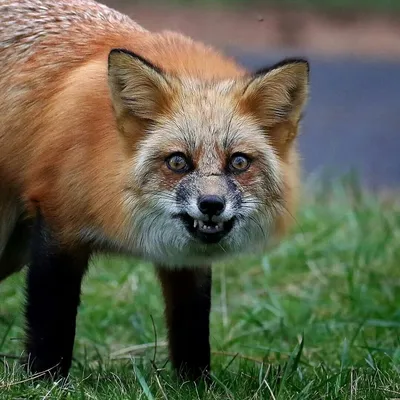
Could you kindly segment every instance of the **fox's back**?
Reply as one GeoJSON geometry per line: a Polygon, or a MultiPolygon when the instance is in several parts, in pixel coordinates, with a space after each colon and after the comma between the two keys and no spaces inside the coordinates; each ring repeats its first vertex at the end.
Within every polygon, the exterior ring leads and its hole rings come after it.
{"type": "MultiPolygon", "coordinates": [[[[62,50],[67,51],[69,45],[83,46],[87,47],[90,43],[117,30],[122,32],[124,29],[145,31],[142,27],[123,14],[91,0],[70,0],[66,1],[48,0],[22,0],[16,1],[0,0],[0,57],[1,61],[0,69],[11,55],[13,59],[26,59],[38,52],[49,50],[55,55],[59,49],[61,55],[62,50]]],[[[76,53],[75,58],[83,54],[76,53]]],[[[75,55],[68,54],[69,59],[75,55]]]]}
{"type": "Polygon", "coordinates": [[[127,16],[91,0],[70,0],[66,1],[48,0],[0,0],[0,86],[2,94],[0,98],[0,104],[11,100],[6,93],[17,95],[20,91],[26,99],[28,90],[36,90],[36,95],[40,95],[46,85],[57,82],[57,73],[61,74],[87,60],[102,49],[109,42],[121,42],[122,38],[128,34],[132,35],[136,32],[145,32],[145,30],[127,16]]]}

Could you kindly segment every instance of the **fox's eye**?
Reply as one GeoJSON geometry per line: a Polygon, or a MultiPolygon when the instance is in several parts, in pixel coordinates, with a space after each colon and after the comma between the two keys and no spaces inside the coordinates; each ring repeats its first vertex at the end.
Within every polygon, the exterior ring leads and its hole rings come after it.
{"type": "Polygon", "coordinates": [[[247,170],[250,166],[251,161],[250,160],[247,156],[241,153],[235,153],[237,154],[233,154],[230,160],[230,166],[229,164],[230,169],[234,172],[243,172],[247,170]]]}
{"type": "Polygon", "coordinates": [[[167,167],[171,170],[175,172],[181,173],[186,172],[189,168],[189,164],[186,158],[183,154],[179,153],[175,153],[175,154],[170,155],[166,160],[167,167]]]}

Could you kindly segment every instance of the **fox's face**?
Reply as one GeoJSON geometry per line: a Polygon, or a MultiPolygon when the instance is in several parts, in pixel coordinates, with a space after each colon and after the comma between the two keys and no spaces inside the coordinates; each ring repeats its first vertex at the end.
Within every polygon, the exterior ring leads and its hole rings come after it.
{"type": "Polygon", "coordinates": [[[262,250],[275,233],[279,224],[290,214],[297,166],[293,141],[307,95],[308,83],[308,64],[301,60],[288,61],[258,73],[230,80],[203,81],[190,77],[180,77],[168,75],[139,57],[124,51],[115,50],[110,54],[109,65],[110,85],[115,113],[129,158],[130,182],[125,185],[136,189],[127,192],[125,202],[130,219],[132,246],[153,261],[169,265],[202,265],[226,256],[262,250]],[[134,133],[139,129],[142,133],[139,138],[134,133]]]}

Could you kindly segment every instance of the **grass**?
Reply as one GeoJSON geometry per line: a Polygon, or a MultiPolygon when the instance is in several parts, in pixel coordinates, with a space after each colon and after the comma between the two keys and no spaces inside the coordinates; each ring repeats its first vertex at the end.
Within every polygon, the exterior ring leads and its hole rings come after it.
{"type": "MultiPolygon", "coordinates": [[[[74,364],[68,384],[43,383],[25,376],[15,360],[3,357],[0,362],[0,387],[1,399],[235,399],[400,399],[400,204],[398,200],[367,193],[350,182],[330,184],[326,182],[317,189],[313,186],[313,197],[305,200],[293,233],[278,247],[266,254],[215,266],[214,275],[212,320],[212,357],[214,382],[210,387],[177,381],[167,362],[162,298],[151,265],[120,258],[104,258],[96,260],[85,282],[83,300],[79,315],[74,364]],[[154,349],[155,336],[159,344],[154,349]]],[[[22,352],[23,323],[21,310],[23,297],[23,273],[12,277],[0,286],[0,352],[17,355],[22,352]]]]}

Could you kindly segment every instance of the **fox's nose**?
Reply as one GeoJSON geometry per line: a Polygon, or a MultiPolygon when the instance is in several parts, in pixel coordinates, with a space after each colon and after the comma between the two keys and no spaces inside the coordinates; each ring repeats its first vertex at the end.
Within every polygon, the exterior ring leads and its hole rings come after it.
{"type": "Polygon", "coordinates": [[[205,195],[198,198],[198,207],[200,211],[204,214],[208,215],[211,219],[212,216],[217,216],[221,214],[225,208],[225,200],[223,197],[216,195],[205,195]]]}

